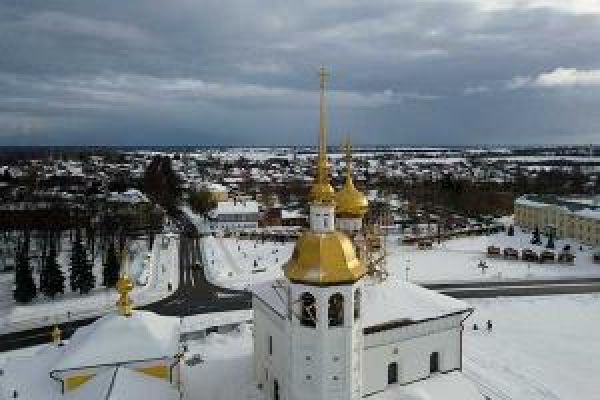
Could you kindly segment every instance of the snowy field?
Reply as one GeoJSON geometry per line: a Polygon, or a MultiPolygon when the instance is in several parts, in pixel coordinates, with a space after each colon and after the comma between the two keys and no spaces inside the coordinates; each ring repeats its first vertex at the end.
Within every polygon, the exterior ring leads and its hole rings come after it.
{"type": "MultiPolygon", "coordinates": [[[[600,373],[600,343],[597,339],[600,310],[600,294],[566,295],[468,300],[477,310],[465,323],[463,365],[465,374],[474,381],[483,393],[494,400],[570,400],[579,399],[600,400],[597,377],[600,373]],[[484,330],[472,331],[473,323],[483,327],[488,319],[494,321],[491,333],[484,330]]],[[[187,342],[189,349],[182,364],[183,388],[187,400],[211,399],[264,399],[263,393],[256,388],[252,367],[252,326],[243,322],[238,329],[227,333],[213,333],[206,338],[187,342]],[[198,363],[187,362],[199,356],[202,361],[198,363]],[[223,384],[222,376],[227,376],[227,384],[223,384]]],[[[203,315],[184,319],[182,326],[184,330],[204,329],[207,325],[247,321],[251,316],[251,311],[203,315]]],[[[40,347],[29,348],[0,354],[0,369],[8,358],[32,356],[40,347]]]]}
{"type": "MultiPolygon", "coordinates": [[[[65,284],[65,294],[51,301],[40,294],[31,304],[19,305],[14,302],[12,296],[14,273],[6,273],[0,274],[0,333],[22,330],[66,321],[70,319],[80,319],[99,315],[113,309],[118,296],[114,289],[107,289],[101,286],[102,268],[102,260],[100,255],[95,257],[93,270],[96,277],[96,287],[89,295],[81,295],[70,292],[68,277],[70,251],[61,251],[58,262],[62,265],[66,279],[65,284]]],[[[140,305],[155,301],[168,295],[168,283],[171,282],[172,290],[177,289],[179,273],[178,237],[171,234],[157,235],[152,249],[148,249],[146,241],[136,241],[131,243],[129,247],[131,257],[130,270],[136,284],[132,296],[135,303],[140,305]],[[138,280],[141,284],[142,275],[146,285],[137,284],[138,280]]]]}
{"type": "Polygon", "coordinates": [[[218,286],[237,289],[243,289],[249,285],[266,281],[282,276],[281,266],[290,258],[294,243],[278,243],[266,241],[226,238],[208,236],[202,240],[202,253],[207,279],[212,283],[218,286]]]}
{"type": "Polygon", "coordinates": [[[600,374],[600,344],[598,338],[600,307],[600,294],[584,295],[567,295],[536,297],[468,300],[477,309],[467,322],[464,338],[464,368],[466,375],[478,384],[482,392],[492,399],[537,400],[568,400],[581,399],[600,400],[600,384],[597,379],[600,374]],[[482,331],[473,331],[471,327],[475,323],[482,327],[489,318],[493,321],[493,331],[489,333],[482,331]]]}
{"type": "MultiPolygon", "coordinates": [[[[600,294],[586,295],[564,295],[518,298],[501,298],[469,301],[477,310],[467,321],[464,337],[464,372],[480,389],[482,393],[494,400],[572,400],[579,399],[600,400],[597,377],[600,373],[600,343],[597,339],[598,324],[600,312],[600,294]],[[472,331],[472,325],[476,323],[483,328],[488,319],[493,320],[493,330],[489,333],[484,330],[472,331]]],[[[244,324],[239,331],[225,334],[214,333],[202,340],[189,342],[189,352],[186,359],[198,353],[204,361],[198,365],[183,367],[184,389],[191,399],[210,398],[215,400],[236,398],[261,399],[261,393],[256,390],[252,369],[252,334],[249,326],[244,324]],[[229,385],[209,384],[218,381],[223,373],[228,377],[229,385]]]]}
{"type": "MultiPolygon", "coordinates": [[[[509,237],[504,232],[487,236],[469,237],[454,239],[437,244],[430,250],[418,250],[416,246],[398,245],[398,237],[389,237],[388,242],[388,271],[399,279],[405,279],[407,265],[409,280],[420,283],[446,281],[477,281],[484,280],[499,281],[509,279],[554,279],[576,277],[600,277],[600,264],[594,264],[592,260],[593,249],[588,246],[583,246],[583,250],[579,250],[579,244],[574,241],[557,240],[555,252],[559,252],[565,244],[570,244],[576,257],[575,265],[565,265],[557,263],[530,263],[519,260],[505,260],[501,258],[490,258],[486,256],[487,247],[493,245],[501,248],[512,247],[516,249],[529,248],[537,252],[545,250],[545,246],[535,246],[530,244],[531,234],[523,233],[517,228],[514,236],[509,237]],[[488,267],[483,274],[477,266],[480,260],[484,260],[488,267]]],[[[542,244],[546,245],[546,239],[542,237],[542,244]]]]}
{"type": "MultiPolygon", "coordinates": [[[[585,245],[581,251],[577,242],[556,240],[556,253],[566,244],[571,244],[576,260],[574,265],[565,265],[557,263],[530,263],[519,260],[505,260],[501,258],[490,258],[486,256],[487,246],[494,245],[502,248],[511,247],[517,249],[530,248],[538,252],[546,249],[542,246],[534,246],[530,244],[531,235],[515,229],[515,236],[509,237],[504,232],[487,236],[476,236],[454,239],[437,244],[431,250],[419,250],[413,245],[401,245],[398,236],[388,236],[387,241],[387,268],[394,279],[406,280],[408,266],[408,279],[413,282],[422,283],[457,281],[492,281],[532,279],[555,279],[579,277],[600,277],[600,264],[593,263],[592,256],[594,249],[585,245]],[[478,267],[480,260],[484,261],[488,267],[484,272],[478,267]]],[[[284,275],[281,266],[290,258],[294,243],[279,243],[209,237],[203,240],[202,247],[207,276],[210,282],[218,286],[239,289],[251,284],[263,282],[284,275]]],[[[544,246],[547,241],[543,238],[544,246]]]]}

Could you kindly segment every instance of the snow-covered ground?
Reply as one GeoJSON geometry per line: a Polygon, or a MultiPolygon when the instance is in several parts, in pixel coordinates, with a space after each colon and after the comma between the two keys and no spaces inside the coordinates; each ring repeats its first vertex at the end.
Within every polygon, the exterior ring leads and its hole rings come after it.
{"type": "MultiPolygon", "coordinates": [[[[600,343],[597,338],[600,310],[600,295],[595,294],[529,297],[521,298],[516,297],[474,300],[469,300],[476,310],[466,323],[463,350],[463,366],[466,376],[475,382],[483,393],[492,399],[541,400],[600,399],[597,378],[600,373],[600,343]],[[493,320],[493,330],[487,333],[484,329],[473,331],[472,326],[476,323],[482,328],[488,319],[493,320]]],[[[252,327],[245,322],[251,315],[251,311],[210,314],[183,319],[182,330],[204,329],[215,324],[241,322],[239,328],[231,332],[210,334],[205,338],[187,342],[188,348],[182,366],[183,390],[187,399],[263,399],[264,393],[256,388],[252,367],[252,327]],[[196,363],[188,362],[198,357],[202,360],[196,363]],[[222,384],[222,376],[227,376],[227,384],[222,384]]],[[[41,346],[0,354],[0,369],[8,358],[32,356],[41,346]]]]}
{"type": "Polygon", "coordinates": [[[492,399],[541,400],[600,399],[598,377],[600,373],[600,343],[597,338],[600,327],[600,294],[584,295],[567,295],[536,297],[468,300],[477,309],[467,322],[464,338],[464,369],[467,376],[477,383],[482,391],[492,399]],[[491,334],[481,330],[476,332],[471,329],[475,322],[482,328],[489,318],[494,323],[491,334]]]}
{"type": "MultiPolygon", "coordinates": [[[[392,235],[387,237],[387,268],[393,279],[406,280],[408,266],[408,279],[413,282],[422,283],[456,281],[496,281],[518,279],[554,279],[578,277],[600,277],[600,264],[595,264],[592,260],[593,249],[585,245],[581,251],[577,242],[556,240],[556,253],[566,244],[570,244],[576,257],[575,265],[567,265],[556,263],[529,263],[519,260],[505,260],[501,258],[490,258],[486,256],[487,246],[494,245],[502,248],[511,247],[517,249],[530,248],[538,252],[546,249],[542,246],[534,246],[530,244],[531,234],[521,232],[517,228],[514,236],[507,236],[505,232],[486,236],[474,236],[455,239],[436,244],[429,250],[419,250],[413,245],[401,245],[398,236],[392,235]],[[480,260],[484,261],[488,267],[484,272],[478,267],[480,260]]],[[[281,266],[289,259],[295,243],[279,243],[208,237],[202,241],[202,250],[207,277],[215,285],[230,288],[243,288],[250,284],[260,283],[284,275],[281,266]]]]}
{"type": "MultiPolygon", "coordinates": [[[[580,398],[594,400],[600,399],[597,377],[600,373],[600,343],[597,338],[600,310],[600,295],[564,295],[518,298],[501,298],[469,301],[477,310],[466,322],[463,350],[463,365],[466,376],[476,383],[482,392],[494,400],[549,400],[556,399],[567,400],[580,398]],[[476,322],[482,329],[489,318],[493,321],[493,331],[488,333],[484,330],[473,331],[472,326],[476,322]]],[[[225,334],[217,333],[210,334],[206,339],[190,342],[186,360],[198,354],[204,362],[194,365],[185,365],[183,371],[185,392],[190,400],[204,398],[219,399],[242,398],[255,399],[260,398],[261,392],[257,392],[252,370],[252,334],[249,326],[243,324],[239,330],[225,334]],[[211,385],[223,374],[228,376],[229,385],[211,385]]]]}
{"type": "MultiPolygon", "coordinates": [[[[405,279],[407,274],[406,268],[408,265],[408,279],[418,283],[461,280],[470,281],[516,279],[551,279],[577,277],[600,277],[600,265],[592,262],[593,249],[588,246],[583,246],[583,250],[579,250],[579,242],[557,240],[555,252],[559,252],[566,243],[570,244],[576,257],[575,265],[567,265],[556,263],[529,263],[519,260],[505,260],[501,258],[490,258],[486,256],[487,247],[493,245],[501,248],[510,247],[517,249],[530,248],[537,252],[545,250],[545,246],[535,246],[530,244],[531,234],[521,232],[519,229],[515,229],[515,236],[507,236],[505,232],[487,236],[467,237],[454,239],[437,244],[430,250],[418,250],[416,246],[400,245],[397,237],[389,237],[387,246],[388,256],[387,267],[391,274],[400,279],[405,279]],[[478,266],[480,260],[484,261],[488,267],[483,274],[478,266]]],[[[541,241],[546,245],[546,238],[541,241]]]]}
{"type": "Polygon", "coordinates": [[[241,289],[251,284],[263,282],[282,276],[281,266],[290,258],[294,243],[277,243],[266,241],[226,238],[208,236],[202,240],[202,253],[206,276],[211,283],[223,287],[241,289]]]}
{"type": "MultiPolygon", "coordinates": [[[[66,278],[66,294],[53,300],[46,299],[40,294],[32,304],[22,305],[16,304],[12,298],[13,274],[9,273],[0,274],[0,333],[12,332],[62,322],[69,320],[86,318],[102,314],[113,309],[118,296],[115,290],[101,287],[102,261],[100,256],[95,258],[94,271],[96,278],[96,287],[89,295],[82,295],[71,293],[68,287],[68,274],[69,256],[68,252],[61,252],[59,261],[63,267],[66,278]]],[[[169,295],[168,285],[171,281],[172,291],[177,288],[179,275],[178,236],[170,234],[156,236],[153,248],[149,252],[145,241],[135,241],[129,247],[132,260],[130,264],[130,270],[133,277],[136,278],[142,275],[147,276],[146,285],[136,285],[132,295],[134,302],[139,305],[149,303],[169,295]]]]}

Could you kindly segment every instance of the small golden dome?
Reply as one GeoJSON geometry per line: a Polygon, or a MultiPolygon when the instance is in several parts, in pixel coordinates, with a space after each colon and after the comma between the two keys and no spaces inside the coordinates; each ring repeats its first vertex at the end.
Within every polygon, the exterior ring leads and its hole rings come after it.
{"type": "Polygon", "coordinates": [[[354,247],[350,239],[344,234],[340,232],[333,232],[319,233],[307,231],[298,239],[291,258],[284,267],[285,275],[292,282],[322,285],[326,285],[356,282],[367,272],[366,268],[356,255],[354,247]]]}
{"type": "Polygon", "coordinates": [[[311,187],[309,194],[309,199],[311,202],[333,204],[335,197],[335,192],[332,186],[329,182],[320,183],[315,181],[311,187]]]}
{"type": "Polygon", "coordinates": [[[133,283],[129,278],[127,274],[123,274],[117,283],[116,288],[120,296],[116,304],[120,314],[127,317],[132,315],[133,309],[133,302],[129,296],[129,294],[133,289],[133,283]]]}
{"type": "Polygon", "coordinates": [[[335,199],[337,216],[343,218],[362,218],[368,210],[368,201],[365,195],[356,189],[350,177],[348,177],[344,186],[336,195],[335,199]]]}

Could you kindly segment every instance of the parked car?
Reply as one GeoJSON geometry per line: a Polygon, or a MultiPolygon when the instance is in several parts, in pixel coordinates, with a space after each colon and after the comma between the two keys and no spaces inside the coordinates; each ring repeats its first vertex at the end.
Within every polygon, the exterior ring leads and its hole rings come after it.
{"type": "Polygon", "coordinates": [[[519,254],[517,250],[513,248],[509,247],[508,247],[504,249],[503,254],[505,259],[513,259],[518,260],[519,258],[519,254]]]}
{"type": "Polygon", "coordinates": [[[558,262],[566,264],[574,264],[575,259],[575,255],[571,253],[562,251],[558,256],[558,262]]]}
{"type": "Polygon", "coordinates": [[[555,254],[554,252],[549,250],[544,250],[540,255],[540,263],[549,262],[554,262],[555,260],[555,254]]]}
{"type": "Polygon", "coordinates": [[[430,240],[422,240],[418,242],[418,249],[424,250],[427,249],[431,249],[433,246],[433,242],[430,240]]]}
{"type": "Polygon", "coordinates": [[[536,262],[540,259],[539,258],[538,254],[534,251],[530,249],[523,249],[521,253],[521,258],[523,261],[536,262]]]}
{"type": "Polygon", "coordinates": [[[501,251],[500,247],[494,246],[488,246],[487,249],[487,255],[491,257],[498,257],[501,255],[501,251]]]}

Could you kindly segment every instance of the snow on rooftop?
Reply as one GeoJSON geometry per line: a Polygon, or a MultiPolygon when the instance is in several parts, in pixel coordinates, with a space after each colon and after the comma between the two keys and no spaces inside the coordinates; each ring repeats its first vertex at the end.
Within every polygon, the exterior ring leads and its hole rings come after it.
{"type": "Polygon", "coordinates": [[[178,349],[179,331],[179,319],[161,316],[150,312],[136,310],[129,318],[116,314],[110,314],[103,317],[92,324],[77,330],[65,347],[65,357],[54,366],[53,370],[64,370],[97,365],[174,356],[178,349]]]}
{"type": "Polygon", "coordinates": [[[467,312],[471,308],[467,303],[408,282],[400,282],[389,279],[382,283],[368,283],[364,285],[362,301],[363,328],[382,324],[393,321],[406,319],[414,321],[419,321],[461,312],[467,312]]]}
{"type": "Polygon", "coordinates": [[[233,214],[258,213],[258,203],[253,200],[240,200],[236,201],[222,201],[217,203],[217,207],[211,211],[211,215],[216,216],[216,215],[233,214]]]}
{"type": "MultiPolygon", "coordinates": [[[[451,314],[470,311],[471,307],[467,303],[411,283],[394,281],[389,279],[382,283],[374,283],[367,280],[364,285],[361,308],[363,317],[363,327],[369,327],[400,320],[422,321],[426,319],[440,317],[451,314]]],[[[287,291],[283,289],[280,281],[268,281],[251,287],[252,293],[258,298],[269,305],[272,309],[283,317],[287,314],[287,291]]]]}

